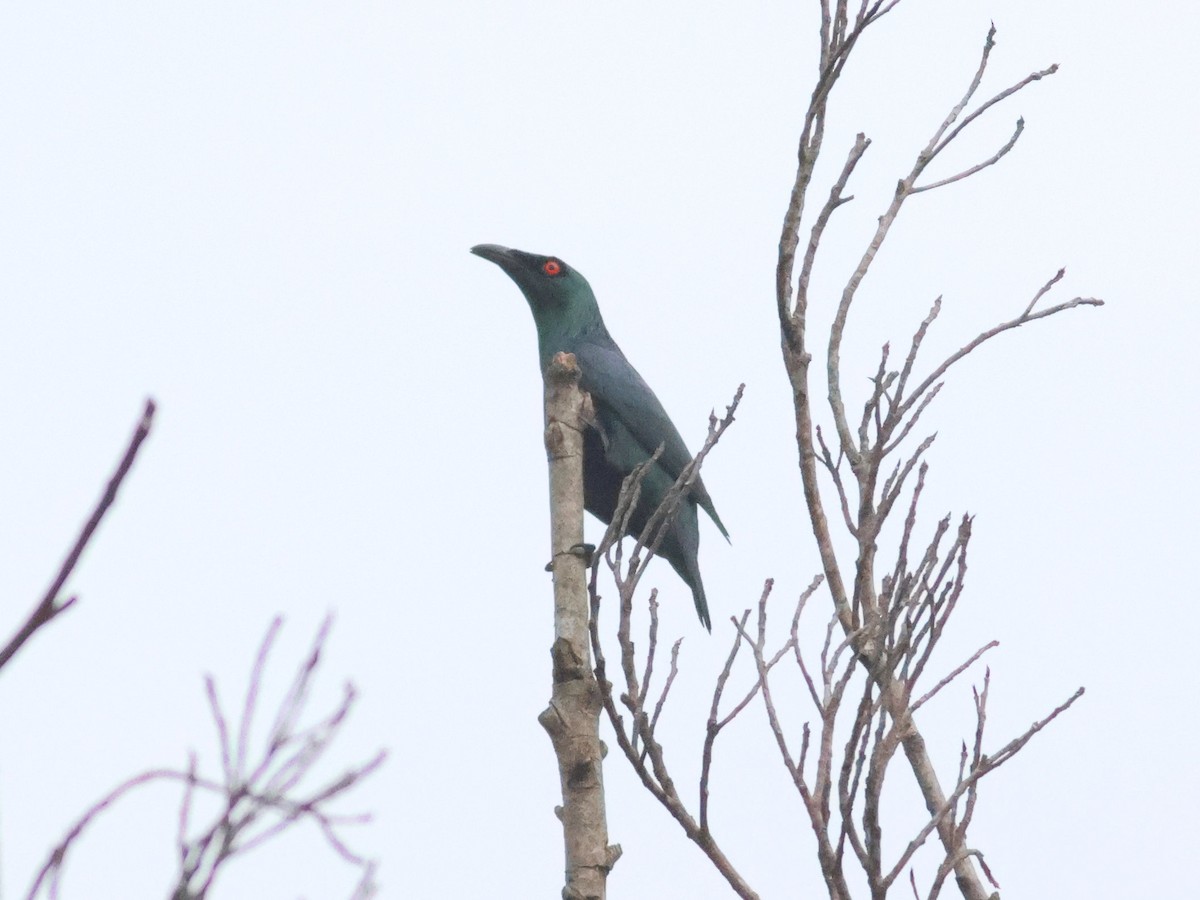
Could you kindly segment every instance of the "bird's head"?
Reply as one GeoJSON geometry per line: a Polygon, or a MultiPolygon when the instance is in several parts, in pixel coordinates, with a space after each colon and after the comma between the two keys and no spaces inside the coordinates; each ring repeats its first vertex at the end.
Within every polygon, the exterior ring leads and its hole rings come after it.
{"type": "Polygon", "coordinates": [[[596,329],[605,328],[591,287],[583,276],[557,257],[534,254],[493,244],[480,244],[471,248],[472,253],[496,264],[515,282],[524,295],[533,313],[543,353],[553,352],[552,343],[560,343],[559,349],[565,349],[567,345],[561,343],[596,329]]]}

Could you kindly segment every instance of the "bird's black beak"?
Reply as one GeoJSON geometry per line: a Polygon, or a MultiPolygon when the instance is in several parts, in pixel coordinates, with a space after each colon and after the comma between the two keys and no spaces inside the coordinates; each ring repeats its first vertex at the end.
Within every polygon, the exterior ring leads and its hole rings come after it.
{"type": "Polygon", "coordinates": [[[473,254],[504,267],[513,265],[516,261],[512,250],[497,244],[480,244],[472,247],[470,252],[473,254]]]}
{"type": "Polygon", "coordinates": [[[495,244],[480,244],[471,248],[471,253],[496,264],[499,268],[520,285],[528,284],[531,274],[536,268],[541,258],[518,250],[495,244]]]}

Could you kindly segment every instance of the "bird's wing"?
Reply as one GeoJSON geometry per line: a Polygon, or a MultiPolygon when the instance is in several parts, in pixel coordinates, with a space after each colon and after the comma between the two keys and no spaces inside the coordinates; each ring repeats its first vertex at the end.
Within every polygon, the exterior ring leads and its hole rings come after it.
{"type": "Polygon", "coordinates": [[[606,347],[590,343],[577,347],[574,351],[582,371],[581,387],[591,394],[606,431],[605,440],[625,444],[631,437],[638,447],[619,446],[611,447],[606,455],[620,457],[612,460],[627,469],[647,458],[662,444],[664,448],[658,464],[675,480],[692,458],[681,436],[653,391],[617,347],[606,347]],[[606,411],[611,411],[617,422],[604,422],[606,411]]]}
{"type": "MultiPolygon", "coordinates": [[[[582,371],[581,387],[593,396],[607,460],[621,471],[627,472],[650,456],[662,444],[664,449],[658,463],[674,482],[692,458],[681,436],[653,391],[615,344],[607,345],[588,342],[579,344],[573,349],[582,371]]],[[[725,537],[730,538],[701,479],[698,474],[691,488],[691,492],[725,537]]]]}

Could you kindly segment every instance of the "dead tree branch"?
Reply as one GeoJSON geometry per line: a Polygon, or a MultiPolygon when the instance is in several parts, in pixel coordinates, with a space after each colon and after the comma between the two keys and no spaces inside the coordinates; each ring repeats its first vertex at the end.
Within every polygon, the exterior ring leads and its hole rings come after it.
{"type": "MultiPolygon", "coordinates": [[[[797,172],[784,218],[776,270],[776,301],[784,360],[792,389],[801,480],[808,515],[821,563],[821,573],[799,598],[786,632],[776,645],[769,602],[775,582],[768,579],[755,607],[732,619],[734,640],[715,685],[701,755],[698,820],[693,817],[671,778],[657,729],[679,669],[680,642],[672,646],[669,673],[652,710],[648,707],[660,638],[656,596],[651,592],[648,646],[640,661],[631,628],[634,591],[692,474],[686,469],[625,560],[620,542],[647,468],[637,470],[627,479],[591,578],[591,638],[602,701],[623,753],[641,780],[742,897],[756,896],[713,839],[710,789],[717,738],[752,702],[761,698],[778,757],[808,817],[824,882],[832,900],[851,900],[847,861],[858,865],[874,900],[882,900],[908,868],[910,888],[918,896],[914,860],[936,835],[932,899],[951,875],[966,900],[992,900],[997,883],[980,850],[969,845],[967,833],[979,800],[978,784],[1081,696],[1082,690],[991,755],[984,751],[989,672],[976,696],[976,727],[971,747],[964,744],[957,778],[948,794],[926,746],[915,715],[997,644],[990,641],[934,680],[935,655],[964,592],[973,519],[942,517],[922,539],[918,513],[929,467],[924,458],[936,435],[906,443],[941,389],[946,371],[983,343],[1022,324],[1102,301],[1082,297],[1038,310],[1038,304],[1062,278],[1062,271],[1043,285],[1019,315],[980,334],[923,376],[917,374],[920,350],[942,307],[940,295],[914,333],[903,362],[895,370],[885,343],[860,418],[852,427],[843,390],[840,353],[858,292],[909,196],[958,183],[1000,162],[1015,146],[1026,125],[1021,119],[1006,142],[987,158],[952,175],[922,182],[936,159],[972,124],[995,106],[1058,69],[1042,68],[979,103],[996,33],[989,29],[977,67],[959,101],[950,109],[897,186],[861,256],[840,291],[825,349],[830,441],[816,422],[810,374],[812,355],[807,329],[813,277],[833,215],[852,199],[848,186],[871,141],[860,133],[811,222],[801,257],[800,235],[833,89],[864,31],[897,6],[900,0],[821,0],[820,53],[816,81],[801,128],[797,172]],[[881,813],[889,773],[901,753],[916,779],[926,809],[903,848],[889,857],[881,813]],[[619,595],[617,633],[624,686],[616,703],[600,639],[597,567],[602,556],[614,577],[619,595]],[[821,586],[830,594],[831,606],[819,655],[801,637],[802,612],[821,586]],[[893,561],[882,569],[878,559],[886,525],[908,490],[909,499],[893,561]],[[829,524],[822,470],[828,475],[854,551],[852,560],[829,524]],[[726,713],[722,706],[735,665],[749,656],[754,681],[726,713]],[[814,713],[797,734],[789,731],[781,711],[796,693],[807,696],[814,713]]],[[[731,419],[741,391],[721,424],[713,420],[696,467],[731,419]]]]}
{"type": "Polygon", "coordinates": [[[550,471],[552,571],[554,576],[555,638],[552,648],[553,680],[551,704],[538,717],[551,739],[559,765],[563,805],[556,810],[563,827],[567,877],[562,896],[581,900],[604,900],[607,876],[622,851],[608,842],[602,771],[603,750],[599,737],[600,691],[591,666],[588,625],[587,554],[583,552],[584,483],[583,478],[583,434],[591,400],[579,389],[580,370],[572,353],[558,353],[546,371],[546,443],[550,471]]]}
{"type": "Polygon", "coordinates": [[[369,815],[338,813],[329,806],[374,772],[387,758],[383,750],[365,763],[347,769],[340,777],[315,789],[299,791],[299,785],[329,751],[357,698],[353,687],[347,684],[338,706],[310,726],[300,727],[312,682],[332,623],[326,618],[281,703],[258,762],[253,762],[250,751],[254,709],[262,682],[265,664],[282,624],[277,617],[268,630],[256,658],[237,735],[230,735],[227,717],[218,699],[215,679],[205,678],[205,689],[217,731],[221,754],[222,778],[212,779],[198,775],[194,753],[185,770],[155,769],[140,774],[122,783],[90,807],[69,829],[38,872],[26,897],[33,900],[43,891],[56,898],[68,853],[95,819],[132,791],[155,782],[177,782],[185,787],[177,828],[180,875],[171,895],[174,900],[202,900],[208,896],[217,876],[230,861],[285,833],[300,822],[311,822],[318,828],[335,854],[361,872],[353,897],[373,897],[375,864],[352,851],[341,835],[343,827],[369,822],[369,815]],[[223,806],[215,820],[193,835],[190,821],[197,790],[222,798],[223,806]]]}
{"type": "MultiPolygon", "coordinates": [[[[745,386],[738,389],[722,420],[710,415],[708,436],[692,462],[684,469],[647,524],[625,563],[619,537],[626,532],[629,512],[636,505],[641,482],[653,460],[626,477],[610,527],[594,558],[591,580],[591,645],[595,660],[595,673],[604,709],[613,728],[618,746],[648,791],[663,805],[687,835],[706,855],[740,898],[756,900],[757,895],[728,859],[708,827],[708,780],[702,779],[700,821],[687,809],[669,772],[665,752],[656,735],[656,727],[676,675],[681,643],[676,641],[671,652],[670,672],[652,712],[647,706],[649,677],[653,673],[659,644],[656,594],[651,591],[649,643],[641,680],[638,673],[637,656],[631,626],[634,596],[640,581],[684,495],[706,457],[732,423],[745,386]],[[596,587],[599,565],[602,558],[613,575],[619,599],[617,634],[624,687],[618,698],[632,718],[628,724],[618,705],[613,686],[607,677],[608,663],[602,644],[600,626],[601,597],[596,587]]],[[[707,744],[710,763],[712,748],[707,744]]]]}
{"type": "Polygon", "coordinates": [[[60,595],[64,586],[105,515],[115,501],[119,489],[132,467],[143,442],[150,433],[156,408],[154,399],[147,399],[142,415],[122,457],[90,515],[48,589],[17,632],[0,651],[0,668],[4,667],[32,635],[40,628],[71,607],[78,600],[74,595],[62,601],[60,595]]]}
{"type": "Polygon", "coordinates": [[[908,393],[920,347],[942,306],[940,296],[918,328],[900,371],[889,371],[886,344],[856,431],[850,427],[842,385],[841,350],[855,298],[908,197],[961,181],[999,162],[1014,147],[1025,126],[1021,119],[1007,142],[988,158],[953,175],[920,184],[929,167],[968,127],[1001,102],[1056,71],[1056,66],[1038,70],[971,108],[984,81],[994,44],[995,28],[989,30],[978,65],[961,99],[946,115],[897,187],[860,259],[842,289],[828,338],[825,369],[829,411],[837,437],[836,457],[816,424],[809,373],[812,356],[806,331],[812,275],[830,216],[846,202],[849,180],[871,141],[860,133],[813,224],[797,276],[795,269],[801,224],[816,162],[822,150],[824,124],[830,92],[862,31],[897,4],[862,3],[852,20],[846,0],[822,0],[821,53],[816,84],[800,133],[798,170],[784,219],[776,271],[777,303],[784,359],[792,387],[800,468],[805,501],[837,623],[851,652],[843,658],[845,670],[831,671],[825,651],[815,680],[797,648],[797,659],[821,726],[814,742],[806,725],[799,754],[795,756],[773,711],[763,633],[766,605],[760,606],[759,634],[755,639],[742,622],[738,633],[753,651],[763,699],[785,769],[798,787],[817,836],[818,855],[831,897],[843,897],[842,848],[848,843],[864,869],[873,897],[883,897],[912,854],[890,867],[883,865],[877,809],[889,760],[902,748],[920,788],[931,816],[915,847],[935,832],[943,846],[942,880],[952,872],[965,898],[983,900],[989,896],[972,861],[983,856],[966,845],[965,831],[977,800],[974,786],[987,768],[981,749],[984,700],[980,700],[976,758],[958,787],[946,797],[912,714],[967,669],[991,644],[961,664],[913,701],[915,690],[962,594],[972,521],[966,516],[953,534],[948,517],[940,522],[921,556],[908,556],[927,466],[922,459],[934,436],[925,437],[907,459],[883,469],[888,457],[899,449],[938,393],[945,371],[984,342],[1021,324],[1101,301],[1082,297],[1034,312],[1037,304],[1062,276],[1049,280],[1019,316],[982,333],[936,367],[908,393]],[[837,718],[841,687],[856,668],[865,682],[842,753],[839,781],[840,825],[834,840],[827,793],[832,774],[831,719],[837,718]],[[876,580],[876,561],[882,529],[914,469],[918,474],[895,565],[881,583],[876,580]],[[826,512],[817,463],[831,476],[844,522],[857,547],[850,566],[841,561],[826,512]],[[810,755],[815,756],[811,785],[803,766],[810,755]]]}

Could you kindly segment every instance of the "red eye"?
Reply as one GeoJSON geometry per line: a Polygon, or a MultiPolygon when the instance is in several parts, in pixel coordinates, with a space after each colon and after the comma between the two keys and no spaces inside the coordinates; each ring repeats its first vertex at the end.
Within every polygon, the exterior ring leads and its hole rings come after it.
{"type": "Polygon", "coordinates": [[[544,273],[550,276],[555,276],[560,274],[562,270],[561,264],[554,260],[547,260],[542,267],[544,273]]]}

